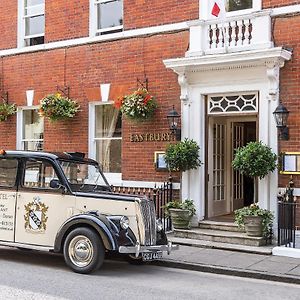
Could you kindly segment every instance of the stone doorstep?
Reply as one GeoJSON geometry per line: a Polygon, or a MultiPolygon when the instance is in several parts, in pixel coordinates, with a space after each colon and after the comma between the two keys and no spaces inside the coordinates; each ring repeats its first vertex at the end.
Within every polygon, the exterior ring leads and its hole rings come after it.
{"type": "Polygon", "coordinates": [[[217,221],[203,220],[198,223],[198,227],[204,229],[220,230],[227,231],[242,232],[246,232],[243,230],[238,228],[238,227],[235,223],[229,222],[221,222],[217,221]]]}
{"type": "Polygon", "coordinates": [[[272,254],[272,250],[274,246],[271,245],[267,246],[251,246],[243,245],[218,242],[204,240],[200,240],[184,238],[179,238],[174,236],[173,233],[169,233],[171,234],[168,234],[168,240],[175,244],[195,247],[204,248],[208,248],[233,251],[248,253],[251,253],[265,255],[270,255],[272,254]]]}
{"type": "Polygon", "coordinates": [[[190,229],[192,230],[174,229],[174,236],[179,238],[183,238],[199,240],[203,240],[216,242],[232,244],[236,244],[250,246],[254,246],[258,247],[259,246],[266,245],[266,240],[261,237],[251,237],[242,232],[236,232],[217,230],[208,229],[194,228],[190,229]]]}

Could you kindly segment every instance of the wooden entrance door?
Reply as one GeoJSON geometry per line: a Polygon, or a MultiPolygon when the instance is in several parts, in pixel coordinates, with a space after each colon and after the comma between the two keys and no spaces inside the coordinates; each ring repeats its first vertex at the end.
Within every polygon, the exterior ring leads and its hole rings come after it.
{"type": "Polygon", "coordinates": [[[208,173],[208,217],[222,215],[229,213],[230,208],[227,196],[228,188],[226,174],[226,165],[227,151],[226,147],[227,133],[227,126],[225,118],[221,118],[217,119],[210,119],[209,134],[208,173]]]}
{"type": "MultiPolygon", "coordinates": [[[[244,177],[240,172],[235,170],[230,165],[231,177],[231,197],[232,209],[233,211],[244,206],[244,177]]],[[[234,158],[235,151],[240,147],[244,146],[244,130],[245,128],[243,123],[235,123],[231,122],[231,155],[230,160],[231,162],[234,158]]]]}

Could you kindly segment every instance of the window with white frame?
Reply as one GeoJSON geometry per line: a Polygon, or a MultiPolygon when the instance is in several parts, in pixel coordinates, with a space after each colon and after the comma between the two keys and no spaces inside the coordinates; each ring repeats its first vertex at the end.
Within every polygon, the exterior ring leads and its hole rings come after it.
{"type": "Polygon", "coordinates": [[[45,26],[45,0],[19,0],[19,34],[18,32],[19,38],[19,47],[27,46],[31,46],[45,43],[44,42],[45,26]]]}
{"type": "Polygon", "coordinates": [[[92,31],[94,31],[93,35],[99,35],[116,32],[122,31],[123,27],[123,0],[90,0],[91,2],[90,9],[91,7],[91,22],[93,27],[92,31]]]}
{"type": "MultiPolygon", "coordinates": [[[[225,7],[226,13],[226,17],[228,17],[245,14],[249,14],[253,12],[260,11],[262,8],[262,0],[224,0],[225,7]]],[[[203,20],[212,19],[217,19],[212,14],[212,9],[214,5],[215,2],[219,5],[223,2],[219,1],[214,1],[208,0],[202,1],[204,0],[199,0],[200,4],[200,19],[205,19],[203,20]]]]}
{"type": "Polygon", "coordinates": [[[122,124],[121,115],[119,111],[110,103],[101,104],[92,106],[92,118],[93,122],[92,127],[91,146],[90,153],[91,157],[95,158],[102,166],[103,171],[106,173],[110,173],[112,178],[114,173],[116,177],[121,177],[116,174],[121,174],[121,157],[122,135],[122,124]]]}
{"type": "Polygon", "coordinates": [[[253,1],[251,0],[227,0],[226,2],[227,10],[228,12],[242,10],[247,9],[251,9],[253,6],[253,1]]]}
{"type": "Polygon", "coordinates": [[[17,118],[18,118],[17,122],[18,130],[17,139],[18,137],[17,144],[17,148],[23,150],[27,150],[42,151],[44,147],[44,118],[38,114],[38,109],[34,108],[28,109],[21,109],[18,113],[17,118]]]}

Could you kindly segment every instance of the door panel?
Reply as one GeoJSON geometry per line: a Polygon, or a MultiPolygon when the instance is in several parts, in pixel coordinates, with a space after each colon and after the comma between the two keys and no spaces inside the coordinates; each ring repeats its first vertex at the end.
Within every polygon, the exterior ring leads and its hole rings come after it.
{"type": "MultiPolygon", "coordinates": [[[[244,206],[244,177],[240,172],[235,170],[231,167],[231,195],[233,210],[240,208],[244,206]]],[[[231,143],[232,147],[231,152],[231,161],[233,160],[235,151],[237,149],[240,147],[244,146],[244,124],[242,123],[231,123],[231,138],[232,142],[231,143]]]]}
{"type": "Polygon", "coordinates": [[[209,201],[210,203],[208,212],[210,216],[215,216],[222,215],[228,213],[229,209],[228,201],[227,197],[226,162],[226,134],[227,129],[226,120],[218,119],[220,120],[214,119],[211,123],[210,130],[211,128],[209,140],[211,141],[210,146],[209,155],[208,153],[209,161],[208,163],[209,167],[209,182],[208,187],[209,193],[209,201]]]}
{"type": "Polygon", "coordinates": [[[53,247],[56,235],[59,229],[66,219],[72,215],[75,204],[75,196],[69,195],[63,195],[60,189],[51,188],[51,179],[58,179],[53,163],[45,159],[28,159],[25,165],[25,169],[22,175],[21,185],[17,197],[16,224],[16,228],[15,241],[19,243],[24,243],[44,246],[53,247]]]}
{"type": "Polygon", "coordinates": [[[44,246],[53,247],[56,235],[59,229],[66,219],[68,219],[73,213],[73,209],[75,206],[75,196],[63,195],[60,193],[32,191],[19,193],[17,200],[16,225],[16,242],[44,246]]]}

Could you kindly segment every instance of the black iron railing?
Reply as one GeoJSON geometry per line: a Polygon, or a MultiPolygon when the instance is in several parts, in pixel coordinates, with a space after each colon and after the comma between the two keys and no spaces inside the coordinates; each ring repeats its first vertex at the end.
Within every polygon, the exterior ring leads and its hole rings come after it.
{"type": "Polygon", "coordinates": [[[287,247],[291,247],[295,248],[296,240],[295,242],[296,220],[296,208],[297,204],[293,194],[293,189],[290,184],[286,189],[284,194],[278,196],[278,245],[284,245],[287,247]]]}
{"type": "Polygon", "coordinates": [[[153,189],[153,195],[152,195],[155,206],[156,212],[156,217],[160,219],[161,219],[165,231],[169,231],[172,230],[171,218],[165,215],[165,211],[164,206],[169,202],[173,200],[173,187],[172,178],[170,175],[169,180],[169,181],[162,184],[161,187],[153,189]]]}

